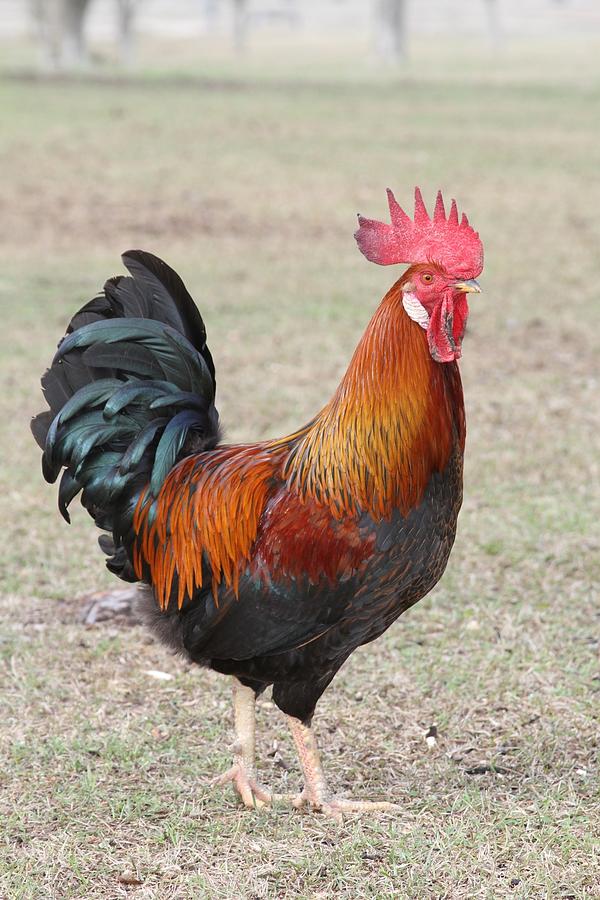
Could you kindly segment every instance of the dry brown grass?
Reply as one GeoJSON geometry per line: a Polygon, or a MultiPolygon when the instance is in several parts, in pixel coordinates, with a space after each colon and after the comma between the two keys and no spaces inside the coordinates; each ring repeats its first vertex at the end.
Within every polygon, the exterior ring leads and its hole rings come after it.
{"type": "MultiPolygon", "coordinates": [[[[598,79],[560,79],[547,59],[543,78],[523,59],[502,76],[499,62],[483,81],[452,69],[448,84],[433,71],[426,83],[370,78],[286,89],[258,81],[251,90],[203,90],[193,84],[66,85],[2,84],[2,219],[4,252],[0,291],[6,333],[0,347],[2,558],[3,773],[4,857],[0,895],[10,898],[397,898],[600,897],[598,886],[598,584],[600,272],[598,79]],[[393,275],[361,261],[352,243],[353,213],[382,214],[387,183],[407,202],[414,183],[455,193],[485,238],[487,261],[482,298],[473,303],[463,368],[469,421],[465,504],[455,551],[442,584],[376,644],[355,653],[319,706],[317,724],[334,786],[366,796],[391,795],[405,807],[402,816],[332,822],[292,812],[285,804],[257,814],[239,810],[232,795],[212,793],[206,779],[229,763],[229,701],[226,680],[182,665],[138,628],[79,624],[76,596],[110,583],[83,512],[68,529],[55,513],[55,490],[44,486],[26,420],[39,406],[38,380],[71,311],[118,267],[118,251],[140,244],[164,256],[181,271],[205,316],[218,369],[220,410],[230,439],[285,433],[319,408],[337,381],[365,322],[393,275]],[[157,668],[174,676],[163,683],[145,673],[157,668]],[[438,742],[430,749],[424,734],[436,725],[438,742]]],[[[298,787],[299,774],[282,718],[267,699],[259,709],[262,777],[280,791],[298,787]]]]}

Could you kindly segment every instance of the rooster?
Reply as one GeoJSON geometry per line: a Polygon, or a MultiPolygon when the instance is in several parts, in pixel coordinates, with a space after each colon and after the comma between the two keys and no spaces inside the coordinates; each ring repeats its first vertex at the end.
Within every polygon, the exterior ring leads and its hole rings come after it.
{"type": "Polygon", "coordinates": [[[466,294],[480,291],[476,278],[483,268],[483,245],[464,214],[460,220],[454,200],[447,215],[440,192],[431,218],[417,189],[412,220],[388,191],[391,225],[359,217],[357,244],[367,259],[382,265],[402,263],[410,265],[377,308],[332,399],[308,424],[284,438],[249,444],[221,444],[215,400],[215,371],[202,318],[179,276],[156,256],[140,251],[125,252],[122,261],[131,274],[108,279],[102,292],[75,314],[41,383],[49,409],[32,419],[32,432],[43,450],[42,469],[47,482],[61,477],[57,505],[68,523],[68,505],[77,495],[104,534],[99,540],[110,570],[127,582],[142,582],[139,611],[166,643],[198,664],[233,677],[236,739],[233,765],[217,782],[232,782],[246,807],[268,805],[273,796],[257,779],[255,767],[255,699],[270,685],[274,702],[287,717],[303,771],[304,787],[293,803],[340,817],[344,812],[393,808],[393,804],[339,798],[329,791],[310,723],[318,700],[353,650],[375,639],[438,583],[450,555],[461,501],[465,419],[458,363],[468,312],[466,294]]]}

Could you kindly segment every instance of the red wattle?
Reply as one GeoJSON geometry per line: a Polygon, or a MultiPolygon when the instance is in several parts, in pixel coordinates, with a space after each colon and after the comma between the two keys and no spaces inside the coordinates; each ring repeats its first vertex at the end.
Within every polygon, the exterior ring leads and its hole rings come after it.
{"type": "Polygon", "coordinates": [[[444,291],[443,298],[434,308],[431,314],[427,334],[430,352],[434,360],[438,362],[449,362],[461,357],[461,344],[465,329],[468,312],[468,303],[465,295],[461,294],[456,298],[452,290],[444,291]]]}

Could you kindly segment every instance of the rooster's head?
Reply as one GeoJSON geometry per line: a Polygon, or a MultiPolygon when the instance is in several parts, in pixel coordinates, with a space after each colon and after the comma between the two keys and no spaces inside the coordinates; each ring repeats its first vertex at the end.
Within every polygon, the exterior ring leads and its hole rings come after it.
{"type": "Polygon", "coordinates": [[[420,190],[416,187],[414,221],[409,217],[398,204],[392,192],[388,190],[391,225],[359,216],[359,228],[355,235],[360,251],[371,261],[384,265],[407,263],[412,264],[400,281],[403,292],[403,306],[408,315],[426,329],[431,355],[438,362],[448,362],[460,358],[461,344],[468,314],[467,293],[481,291],[476,279],[483,269],[483,247],[478,234],[470,225],[465,214],[459,219],[456,203],[453,199],[450,212],[447,216],[442,196],[438,191],[434,214],[430,217],[424,204],[420,190]]]}

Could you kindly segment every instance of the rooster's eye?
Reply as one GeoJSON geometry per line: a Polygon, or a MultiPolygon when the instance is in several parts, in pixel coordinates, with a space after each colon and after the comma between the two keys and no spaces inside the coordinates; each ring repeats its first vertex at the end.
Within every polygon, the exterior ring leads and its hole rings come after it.
{"type": "Polygon", "coordinates": [[[421,277],[421,278],[423,282],[428,284],[432,282],[433,280],[433,275],[429,273],[424,273],[421,277]]]}

